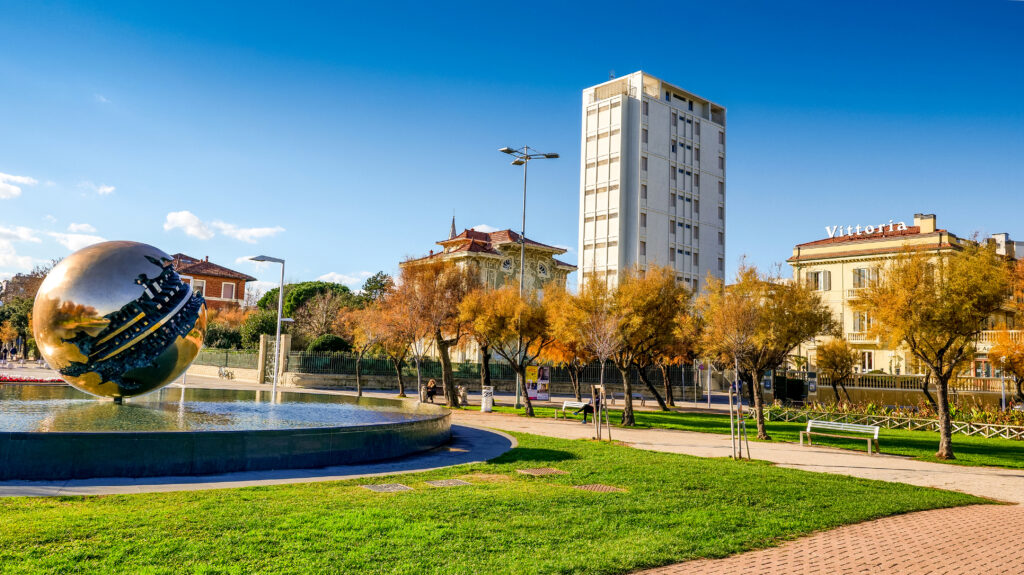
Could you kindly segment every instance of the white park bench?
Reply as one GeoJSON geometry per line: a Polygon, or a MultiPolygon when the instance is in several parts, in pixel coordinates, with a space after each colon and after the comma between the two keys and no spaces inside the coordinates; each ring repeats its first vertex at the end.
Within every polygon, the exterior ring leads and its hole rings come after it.
{"type": "Polygon", "coordinates": [[[878,443],[879,426],[816,420],[809,420],[806,429],[800,432],[800,442],[802,446],[806,435],[808,445],[811,445],[811,434],[830,437],[858,439],[867,439],[868,454],[872,455],[872,444],[874,444],[875,452],[881,452],[878,443]],[[848,435],[852,433],[857,434],[869,434],[867,438],[857,435],[848,435]]]}
{"type": "Polygon", "coordinates": [[[556,410],[556,420],[561,412],[562,419],[567,419],[566,413],[566,409],[572,408],[578,410],[583,408],[590,403],[587,402],[577,401],[564,401],[560,410],[556,410]]]}

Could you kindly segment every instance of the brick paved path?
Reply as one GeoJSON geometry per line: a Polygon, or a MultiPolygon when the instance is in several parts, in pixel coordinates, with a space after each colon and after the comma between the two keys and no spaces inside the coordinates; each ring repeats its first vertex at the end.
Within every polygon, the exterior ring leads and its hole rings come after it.
{"type": "Polygon", "coordinates": [[[1024,574],[1024,507],[1017,505],[1008,506],[982,505],[907,514],[843,527],[785,543],[774,548],[744,553],[723,559],[693,561],[641,572],[646,575],[721,574],[749,573],[810,574],[895,574],[906,575],[945,574],[1024,574]]]}

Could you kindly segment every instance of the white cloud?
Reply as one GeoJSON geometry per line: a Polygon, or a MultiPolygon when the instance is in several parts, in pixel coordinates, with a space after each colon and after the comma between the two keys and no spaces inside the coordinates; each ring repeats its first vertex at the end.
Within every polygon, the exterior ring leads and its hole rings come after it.
{"type": "Polygon", "coordinates": [[[97,184],[87,181],[79,184],[79,187],[84,189],[93,191],[99,195],[108,195],[112,193],[116,190],[115,186],[103,184],[97,184]]]}
{"type": "Polygon", "coordinates": [[[0,173],[0,199],[11,199],[20,196],[22,192],[21,186],[26,185],[34,185],[38,183],[34,178],[23,176],[18,176],[2,173],[0,173]]]}
{"type": "Polygon", "coordinates": [[[105,104],[111,102],[103,95],[95,92],[94,96],[94,100],[99,103],[105,104]]]}
{"type": "Polygon", "coordinates": [[[318,277],[318,280],[336,283],[358,288],[363,284],[366,279],[373,275],[373,272],[363,271],[359,271],[353,275],[331,272],[318,277]]]}
{"type": "Polygon", "coordinates": [[[95,233],[97,230],[91,225],[87,223],[71,223],[68,227],[68,231],[74,233],[95,233]]]}
{"type": "Polygon", "coordinates": [[[10,240],[0,239],[0,268],[11,268],[18,270],[26,271],[31,269],[33,265],[33,259],[28,256],[22,256],[18,254],[10,240]]]}
{"type": "Polygon", "coordinates": [[[224,235],[248,243],[255,243],[260,239],[273,236],[286,230],[282,227],[278,226],[272,227],[264,227],[242,228],[220,221],[215,221],[210,224],[224,235]]]}
{"type": "Polygon", "coordinates": [[[198,216],[187,210],[172,212],[167,214],[163,227],[164,231],[170,231],[180,227],[187,235],[200,239],[205,240],[211,239],[215,234],[198,216]]]}
{"type": "Polygon", "coordinates": [[[43,220],[47,222],[48,223],[52,224],[57,222],[57,218],[50,214],[47,214],[43,216],[43,220]]]}
{"type": "Polygon", "coordinates": [[[11,228],[0,226],[0,240],[13,241],[25,241],[37,243],[41,241],[35,234],[35,231],[29,228],[21,226],[18,226],[11,228]]]}
{"type": "Polygon", "coordinates": [[[472,227],[473,230],[486,233],[492,233],[498,231],[498,228],[484,224],[480,224],[482,225],[477,225],[472,227]]]}
{"type": "Polygon", "coordinates": [[[90,245],[106,241],[106,239],[102,237],[94,235],[70,233],[62,233],[52,232],[48,234],[59,243],[68,249],[74,252],[90,245]]]}

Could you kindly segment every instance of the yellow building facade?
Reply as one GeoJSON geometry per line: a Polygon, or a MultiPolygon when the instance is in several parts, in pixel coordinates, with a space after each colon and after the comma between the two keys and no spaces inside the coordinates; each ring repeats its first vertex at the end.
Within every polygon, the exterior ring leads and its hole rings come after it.
{"type": "MultiPolygon", "coordinates": [[[[881,372],[891,374],[922,374],[926,370],[906,351],[886,348],[870,335],[871,318],[869,313],[854,311],[851,300],[879,274],[886,261],[898,255],[906,249],[923,250],[937,255],[960,249],[964,243],[972,241],[957,236],[947,230],[938,228],[934,214],[916,214],[911,223],[889,219],[874,223],[851,225],[840,221],[825,227],[825,238],[795,246],[788,262],[792,267],[794,281],[804,282],[820,292],[823,301],[830,306],[836,319],[841,322],[843,337],[860,352],[859,373],[881,372]]],[[[1024,254],[1024,243],[1011,241],[1008,234],[995,234],[991,239],[1002,254],[1012,257],[1019,251],[1024,254]]],[[[991,377],[992,371],[984,354],[987,349],[985,336],[979,340],[975,371],[978,377],[991,377]]],[[[829,338],[822,337],[796,348],[793,355],[805,357],[810,366],[816,365],[816,347],[829,338]]],[[[1012,312],[1007,311],[990,318],[990,330],[1002,325],[1015,329],[1012,312]]]]}

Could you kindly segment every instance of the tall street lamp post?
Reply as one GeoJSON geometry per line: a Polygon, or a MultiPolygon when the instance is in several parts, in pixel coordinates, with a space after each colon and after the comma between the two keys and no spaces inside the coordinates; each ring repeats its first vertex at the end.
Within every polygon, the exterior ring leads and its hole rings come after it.
{"type": "Polygon", "coordinates": [[[269,262],[281,264],[281,272],[279,288],[278,307],[276,327],[275,345],[274,374],[272,392],[272,401],[276,401],[276,391],[278,383],[280,370],[280,360],[281,354],[280,350],[283,307],[284,275],[285,267],[285,260],[263,255],[250,258],[250,260],[258,262],[269,262]]]}
{"type": "MultiPolygon", "coordinates": [[[[512,165],[523,165],[523,204],[521,233],[519,241],[521,245],[520,264],[519,293],[521,298],[523,296],[525,275],[525,234],[527,178],[528,161],[536,159],[554,159],[560,156],[556,153],[539,153],[527,146],[517,149],[506,147],[500,148],[499,151],[514,157],[512,165]]],[[[520,402],[523,382],[521,380],[521,376],[517,373],[515,408],[521,408],[520,402]]],[[[521,363],[523,353],[522,344],[522,337],[520,332],[518,346],[518,358],[521,363]]]]}

